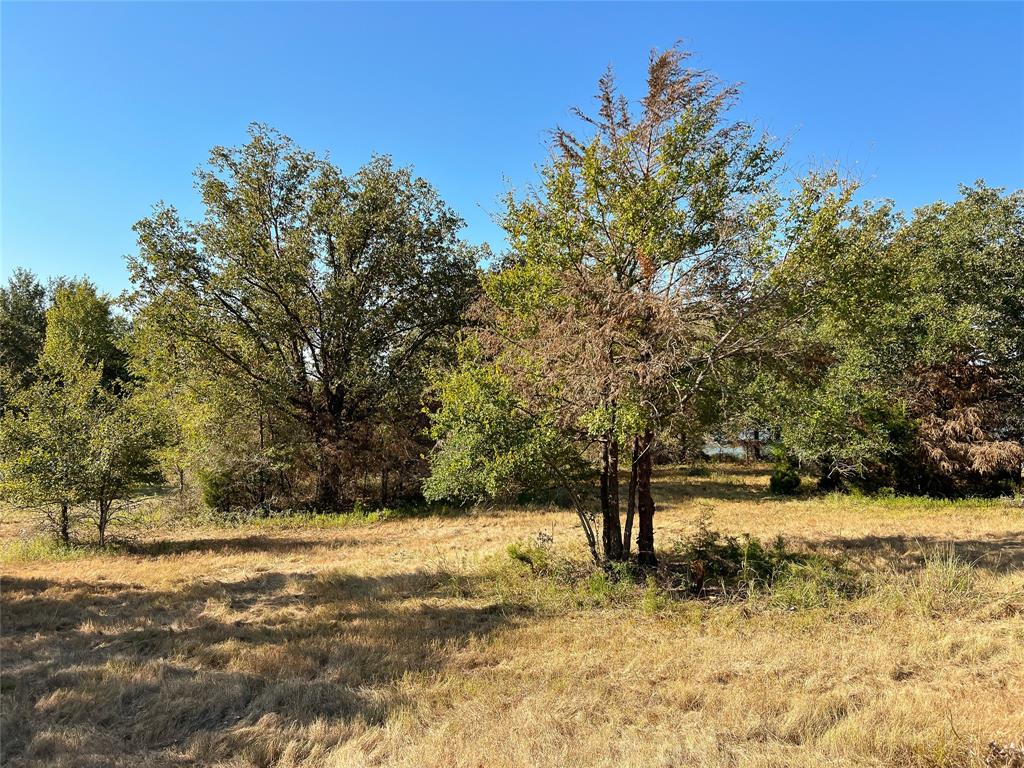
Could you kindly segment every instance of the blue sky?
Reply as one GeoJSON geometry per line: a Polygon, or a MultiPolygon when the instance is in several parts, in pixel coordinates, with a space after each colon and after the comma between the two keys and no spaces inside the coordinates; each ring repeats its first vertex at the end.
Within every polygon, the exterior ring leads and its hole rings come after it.
{"type": "Polygon", "coordinates": [[[648,51],[684,39],[699,63],[729,81],[742,81],[744,96],[736,114],[789,141],[789,161],[796,170],[837,162],[863,180],[867,197],[891,197],[904,209],[955,196],[957,184],[979,178],[1009,188],[1024,187],[1024,3],[516,4],[22,3],[0,5],[2,32],[2,211],[0,249],[3,277],[19,265],[45,276],[86,273],[107,290],[116,293],[128,285],[122,256],[136,248],[130,226],[163,199],[194,217],[200,213],[191,173],[214,144],[241,144],[250,121],[268,122],[307,148],[326,152],[346,171],[353,171],[374,152],[390,154],[428,179],[467,221],[466,238],[501,248],[503,236],[491,219],[506,183],[524,185],[545,157],[546,130],[570,120],[569,107],[590,104],[597,78],[611,62],[628,94],[640,95],[648,51]]]}

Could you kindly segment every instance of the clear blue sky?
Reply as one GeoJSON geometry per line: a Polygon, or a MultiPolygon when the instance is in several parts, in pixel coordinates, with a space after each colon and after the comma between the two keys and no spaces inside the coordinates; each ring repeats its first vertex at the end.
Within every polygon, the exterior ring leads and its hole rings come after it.
{"type": "Polygon", "coordinates": [[[610,62],[629,93],[639,94],[649,49],[683,39],[698,55],[698,62],[727,80],[745,83],[739,115],[790,141],[789,158],[797,168],[837,161],[864,180],[869,197],[893,197],[902,209],[955,196],[957,183],[979,179],[1011,188],[1024,187],[1024,5],[1019,3],[625,4],[288,4],[2,3],[2,274],[24,265],[42,275],[87,274],[112,293],[128,286],[122,256],[135,248],[131,225],[162,198],[193,217],[200,212],[191,174],[213,144],[241,144],[250,121],[268,122],[311,150],[326,151],[348,172],[376,153],[389,153],[431,181],[468,222],[467,238],[502,247],[501,231],[490,220],[506,180],[522,186],[545,157],[546,130],[569,121],[568,107],[589,104],[596,80],[610,62]]]}

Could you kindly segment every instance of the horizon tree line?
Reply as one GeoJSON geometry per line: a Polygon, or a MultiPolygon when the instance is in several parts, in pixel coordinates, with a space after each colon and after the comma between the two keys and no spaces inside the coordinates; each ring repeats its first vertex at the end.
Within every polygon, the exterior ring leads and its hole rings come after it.
{"type": "Polygon", "coordinates": [[[485,499],[559,501],[574,510],[594,561],[656,565],[654,467],[711,431],[768,433],[778,476],[816,472],[822,490],[860,489],[951,496],[1008,492],[1020,480],[1024,451],[1024,194],[974,184],[953,203],[936,203],[904,216],[891,201],[858,201],[856,184],[830,169],[791,179],[780,144],[729,115],[740,94],[709,72],[688,67],[687,52],[676,47],[650,56],[646,91],[634,102],[621,93],[610,70],[599,80],[595,111],[576,109],[577,128],[556,128],[535,187],[507,194],[501,220],[509,246],[498,258],[459,237],[464,223],[428,182],[379,155],[350,175],[265,125],[253,124],[242,147],[215,147],[196,179],[206,213],[192,222],[164,203],[135,225],[139,247],[128,263],[133,289],[115,301],[87,280],[57,280],[47,289],[28,271],[16,269],[0,296],[0,494],[39,511],[65,543],[82,517],[92,518],[103,544],[110,522],[144,485],[167,479],[182,495],[195,488],[213,510],[343,509],[424,499],[472,503],[485,499]]]}

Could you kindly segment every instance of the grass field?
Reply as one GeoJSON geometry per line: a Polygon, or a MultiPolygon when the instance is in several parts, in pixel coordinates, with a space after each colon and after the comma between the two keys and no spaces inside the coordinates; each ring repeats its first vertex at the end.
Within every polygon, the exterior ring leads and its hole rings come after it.
{"type": "Polygon", "coordinates": [[[821,557],[843,574],[841,585],[814,569],[762,589],[685,599],[656,581],[616,582],[589,570],[572,513],[559,510],[493,510],[332,524],[328,519],[154,531],[118,552],[64,552],[14,542],[19,521],[7,518],[2,579],[2,761],[5,766],[495,766],[1024,766],[1024,684],[1024,509],[1001,501],[945,503],[918,500],[827,497],[785,500],[767,498],[764,468],[736,466],[700,478],[663,470],[656,485],[658,540],[666,550],[704,524],[729,534],[749,532],[769,542],[782,535],[792,549],[821,557]],[[558,567],[538,568],[507,553],[541,549],[558,567]],[[537,534],[553,542],[538,549],[537,534]]]}

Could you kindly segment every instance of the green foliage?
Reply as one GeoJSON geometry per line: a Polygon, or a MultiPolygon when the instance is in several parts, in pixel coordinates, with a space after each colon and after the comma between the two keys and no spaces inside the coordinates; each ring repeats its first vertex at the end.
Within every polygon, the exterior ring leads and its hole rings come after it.
{"type": "Polygon", "coordinates": [[[46,337],[40,357],[41,365],[58,372],[77,369],[82,364],[99,368],[103,385],[108,387],[127,378],[127,355],[122,345],[129,327],[126,319],[114,313],[112,299],[98,292],[94,284],[87,280],[66,281],[56,283],[52,303],[46,314],[46,337]]]}
{"type": "Polygon", "coordinates": [[[125,502],[138,488],[157,479],[153,451],[160,439],[146,415],[134,400],[110,392],[103,387],[100,367],[83,366],[76,371],[66,366],[60,375],[47,369],[31,387],[17,394],[0,423],[0,493],[11,502],[41,510],[52,533],[67,540],[70,528],[85,509],[98,528],[101,545],[105,542],[106,528],[118,510],[113,505],[125,502]]]}
{"type": "Polygon", "coordinates": [[[708,596],[760,598],[775,606],[805,608],[825,606],[840,598],[852,596],[859,588],[853,576],[838,562],[825,556],[788,549],[780,536],[770,547],[751,535],[728,536],[710,528],[706,519],[702,519],[693,535],[674,544],[668,568],[684,591],[694,594],[708,596]]]}
{"type": "Polygon", "coordinates": [[[870,490],[890,486],[900,492],[957,494],[999,486],[1024,461],[1024,370],[1022,366],[1024,275],[1018,253],[1024,240],[1024,195],[1004,194],[978,183],[953,204],[940,203],[918,210],[909,222],[894,213],[890,205],[858,207],[838,242],[833,262],[819,264],[825,271],[812,279],[816,295],[802,322],[788,336],[790,366],[767,366],[748,372],[748,422],[775,424],[785,450],[837,482],[870,490]]]}
{"type": "MultiPolygon", "coordinates": [[[[462,222],[428,183],[379,156],[351,176],[264,126],[253,125],[246,146],[213,149],[208,167],[198,172],[207,217],[197,222],[184,221],[173,207],[162,206],[136,225],[140,250],[129,262],[136,291],[132,303],[155,339],[146,344],[153,356],[166,356],[157,366],[185,382],[185,390],[173,393],[217,410],[230,399],[246,403],[246,411],[270,420],[276,461],[289,465],[275,475],[274,493],[286,504],[314,501],[329,506],[350,501],[358,492],[354,479],[370,472],[418,473],[423,421],[419,408],[427,367],[449,358],[451,337],[476,289],[475,261],[482,253],[456,238],[462,222]]],[[[268,448],[267,430],[242,444],[268,448]]],[[[176,420],[184,432],[193,428],[180,418],[188,408],[179,408],[176,420]]],[[[188,464],[185,450],[175,461],[188,464]]]]}
{"type": "Polygon", "coordinates": [[[85,514],[95,522],[101,545],[105,543],[106,529],[118,510],[140,486],[156,479],[154,450],[162,437],[129,383],[122,380],[124,355],[117,345],[124,326],[112,316],[110,300],[98,295],[92,285],[84,281],[59,285],[48,313],[46,335],[34,383],[13,396],[0,423],[0,496],[41,512],[51,533],[67,543],[74,524],[85,514]]]}
{"type": "Polygon", "coordinates": [[[548,488],[575,488],[588,472],[588,467],[574,444],[566,441],[549,415],[530,413],[512,390],[510,382],[497,365],[480,360],[472,342],[463,346],[458,367],[438,374],[432,392],[440,406],[431,415],[431,436],[437,441],[430,458],[431,472],[424,485],[424,495],[429,500],[479,501],[487,498],[512,499],[522,492],[548,488]]]}
{"type": "Polygon", "coordinates": [[[774,467],[769,479],[769,492],[775,495],[794,495],[799,491],[801,483],[801,478],[798,469],[788,462],[784,462],[774,467]]]}
{"type": "Polygon", "coordinates": [[[88,500],[91,473],[90,434],[93,418],[93,404],[98,393],[100,376],[95,369],[84,368],[75,375],[62,380],[54,377],[42,377],[30,387],[17,393],[0,422],[0,494],[6,500],[42,511],[50,533],[66,541],[70,535],[72,510],[88,500]]]}
{"type": "Polygon", "coordinates": [[[536,573],[551,573],[553,559],[550,548],[536,542],[514,542],[506,548],[507,555],[513,559],[528,566],[536,573]]]}
{"type": "Polygon", "coordinates": [[[45,304],[45,289],[30,271],[18,268],[14,270],[6,286],[0,288],[0,411],[15,391],[31,382],[31,373],[42,351],[46,327],[45,304]]]}

